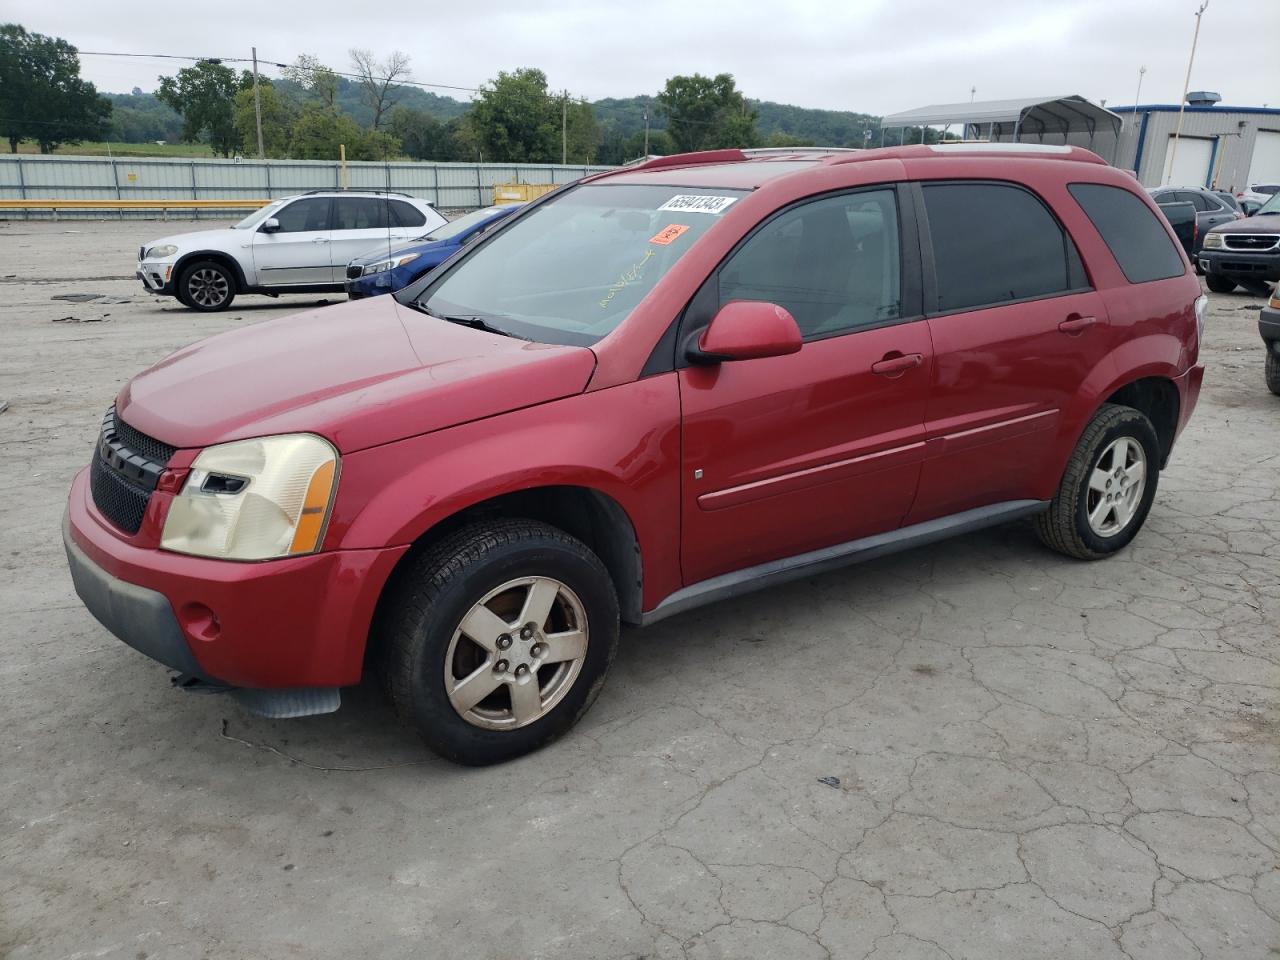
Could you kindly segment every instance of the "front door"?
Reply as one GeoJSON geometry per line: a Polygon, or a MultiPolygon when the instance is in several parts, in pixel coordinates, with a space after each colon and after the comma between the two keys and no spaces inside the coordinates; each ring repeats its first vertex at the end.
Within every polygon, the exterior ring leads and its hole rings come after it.
{"type": "Polygon", "coordinates": [[[327,197],[304,197],[292,202],[276,213],[279,229],[265,233],[260,226],[254,234],[252,248],[259,286],[267,287],[333,283],[333,275],[329,249],[331,200],[327,197]]]}
{"type": "Polygon", "coordinates": [[[917,498],[907,522],[915,523],[999,502],[1034,498],[1033,485],[1060,446],[1061,419],[1091,373],[1111,350],[1112,334],[1103,299],[1090,285],[1072,239],[1045,204],[1026,188],[1006,183],[926,183],[921,188],[935,271],[926,285],[928,323],[935,354],[927,417],[928,444],[917,498]]]}
{"type": "Polygon", "coordinates": [[[780,304],[796,318],[806,343],[792,356],[682,368],[679,372],[683,423],[682,570],[685,584],[899,527],[914,498],[923,452],[923,424],[932,359],[927,323],[915,314],[915,269],[904,270],[896,189],[881,187],[800,203],[769,219],[729,258],[694,301],[682,336],[687,338],[724,302],[753,299],[780,304]]]}

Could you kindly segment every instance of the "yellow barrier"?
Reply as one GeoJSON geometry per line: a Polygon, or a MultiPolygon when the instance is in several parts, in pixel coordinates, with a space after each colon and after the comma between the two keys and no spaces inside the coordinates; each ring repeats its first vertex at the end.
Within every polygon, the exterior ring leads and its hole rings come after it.
{"type": "Polygon", "coordinates": [[[528,202],[556,189],[558,185],[552,184],[501,184],[493,186],[493,199],[494,205],[503,205],[520,202],[528,202]]]}

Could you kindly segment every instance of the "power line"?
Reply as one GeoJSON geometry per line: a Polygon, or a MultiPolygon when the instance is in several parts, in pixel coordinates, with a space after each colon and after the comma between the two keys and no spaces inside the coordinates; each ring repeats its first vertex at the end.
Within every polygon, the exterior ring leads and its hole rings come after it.
{"type": "MultiPolygon", "coordinates": [[[[127,58],[173,60],[198,63],[207,61],[216,64],[232,63],[243,64],[252,64],[252,58],[236,57],[221,57],[101,51],[78,51],[79,56],[97,56],[127,58]]],[[[380,82],[391,81],[396,84],[427,88],[446,89],[478,94],[479,89],[460,85],[435,83],[388,77],[377,77],[367,78],[363,75],[324,67],[324,70],[337,76],[357,80],[371,79],[380,82]]],[[[271,60],[267,58],[259,58],[259,65],[273,66],[283,70],[292,69],[292,65],[271,60]]]]}

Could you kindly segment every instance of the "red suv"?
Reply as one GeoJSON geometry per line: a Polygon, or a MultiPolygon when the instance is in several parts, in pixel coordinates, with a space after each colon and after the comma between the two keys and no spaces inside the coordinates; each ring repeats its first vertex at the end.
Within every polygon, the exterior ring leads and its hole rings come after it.
{"type": "Polygon", "coordinates": [[[276,717],[336,710],[340,687],[358,682],[367,663],[380,674],[394,706],[440,754],[464,763],[491,763],[535,749],[572,726],[598,694],[624,623],[641,625],[745,591],[1027,515],[1050,548],[1087,560],[1122,549],[1142,526],[1172,447],[1198,399],[1204,298],[1178,242],[1134,179],[1079,148],[953,144],[837,153],[747,154],[734,150],[670,157],[588,178],[532,204],[437,271],[394,295],[304,313],[214,337],[178,352],[128,383],[105,418],[92,464],[73,481],[64,537],[77,592],[94,615],[126,643],[180,673],[179,685],[225,688],[249,708],[276,717]]]}

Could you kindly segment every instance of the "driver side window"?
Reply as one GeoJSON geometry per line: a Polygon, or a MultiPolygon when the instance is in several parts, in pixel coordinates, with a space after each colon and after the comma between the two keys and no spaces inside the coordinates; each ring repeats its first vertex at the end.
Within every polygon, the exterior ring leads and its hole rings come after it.
{"type": "Polygon", "coordinates": [[[738,250],[722,268],[719,281],[719,306],[734,300],[755,300],[776,303],[791,312],[806,340],[818,339],[896,320],[902,316],[900,252],[896,195],[893,189],[880,189],[818,199],[791,208],[767,223],[738,250]]]}

